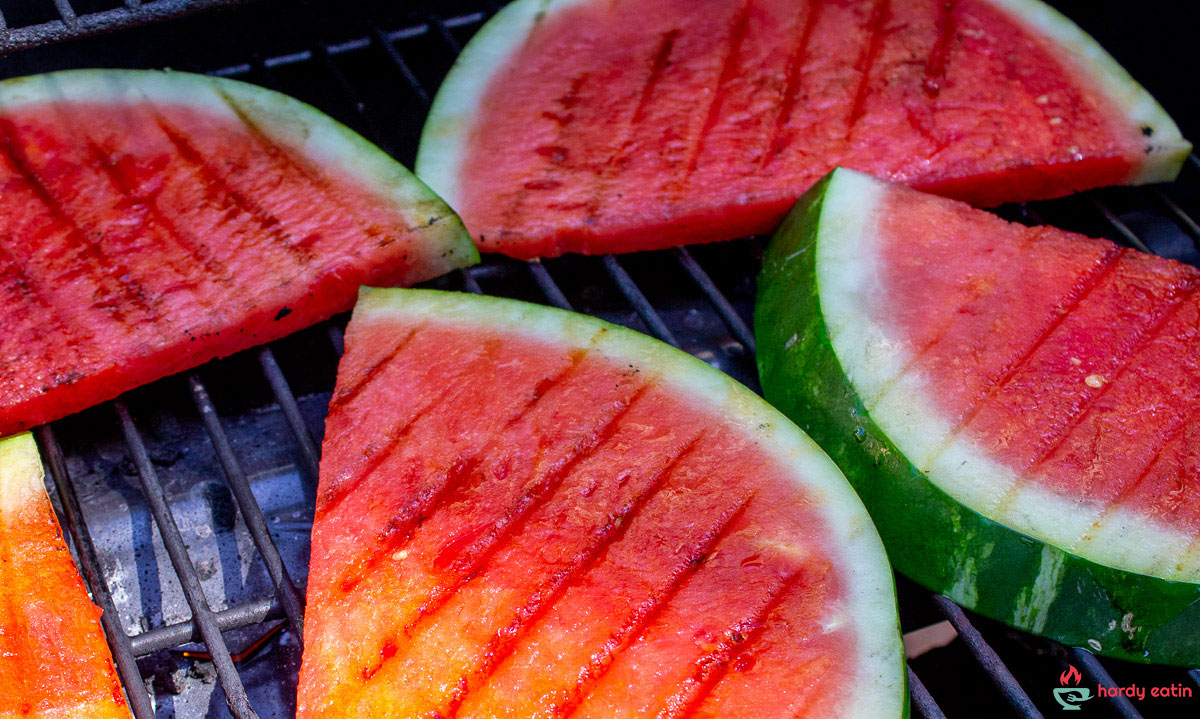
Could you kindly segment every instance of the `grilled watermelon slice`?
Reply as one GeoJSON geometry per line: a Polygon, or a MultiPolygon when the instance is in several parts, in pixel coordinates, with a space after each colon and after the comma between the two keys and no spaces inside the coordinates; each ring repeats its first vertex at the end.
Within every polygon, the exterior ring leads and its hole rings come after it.
{"type": "Polygon", "coordinates": [[[422,290],[364,290],[350,324],[326,431],[315,521],[298,713],[299,717],[732,717],[897,717],[906,713],[905,680],[892,581],[880,542],[863,508],[830,460],[786,419],[720,372],[651,338],[583,316],[508,300],[422,290]]]}
{"type": "Polygon", "coordinates": [[[0,718],[57,719],[63,717],[87,717],[91,719],[129,719],[129,714],[99,622],[100,610],[92,604],[72,562],[44,487],[42,465],[33,439],[28,433],[0,440],[0,718]]]}
{"type": "Polygon", "coordinates": [[[1176,175],[1189,147],[1162,108],[1099,46],[1069,20],[1035,0],[516,0],[479,31],[443,83],[426,124],[417,161],[417,173],[460,212],[481,249],[526,258],[572,252],[601,253],[651,249],[773,231],[800,194],[838,164],[981,204],[1048,198],[1095,186],[1168,180],[1176,175]]]}
{"type": "Polygon", "coordinates": [[[1200,302],[1196,294],[1200,272],[1185,265],[1047,227],[1026,228],[958,203],[838,169],[804,197],[775,237],[765,260],[755,317],[765,396],[812,435],[840,465],[870,509],[898,570],[967,607],[1023,629],[1124,660],[1200,665],[1200,421],[1200,302]]]}
{"type": "Polygon", "coordinates": [[[410,284],[478,260],[457,216],[418,180],[364,139],[312,108],[286,96],[238,82],[181,73],[96,70],[33,76],[0,84],[0,436],[64,416],[158,378],[293,332],[351,307],[359,284],[410,284]]]}

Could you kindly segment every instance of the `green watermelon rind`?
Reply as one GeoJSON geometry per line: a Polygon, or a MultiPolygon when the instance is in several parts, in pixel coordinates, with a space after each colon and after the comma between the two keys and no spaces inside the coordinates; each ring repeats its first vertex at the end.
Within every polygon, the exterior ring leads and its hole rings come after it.
{"type": "Polygon", "coordinates": [[[1024,630],[1103,655],[1134,661],[1193,666],[1200,664],[1200,585],[1150,576],[1092,561],[1004,525],[963,504],[931,481],[874,421],[846,372],[832,342],[817,281],[820,242],[838,242],[843,226],[822,216],[840,178],[853,180],[856,173],[836,169],[801,198],[771,243],[764,259],[755,314],[759,371],[766,398],[807,432],[837,463],[869,509],[895,568],[902,574],[976,612],[1024,630]]]}
{"type": "MultiPolygon", "coordinates": [[[[465,200],[460,183],[471,134],[490,84],[523,47],[527,39],[548,15],[591,0],[514,0],[486,22],[461,52],[438,90],[425,123],[420,140],[414,171],[453,207],[462,207],[465,200]]],[[[1132,127],[1152,129],[1140,158],[1129,158],[1135,162],[1126,183],[1135,185],[1169,181],[1177,176],[1192,147],[1163,108],[1098,42],[1065,16],[1039,0],[987,0],[997,8],[1054,43],[1054,49],[1082,75],[1091,78],[1097,87],[1124,113],[1132,127]]]]}
{"type": "Polygon", "coordinates": [[[589,316],[513,300],[432,290],[362,288],[352,322],[369,323],[395,318],[444,326],[462,325],[467,332],[479,327],[496,328],[570,351],[583,350],[600,354],[623,366],[633,366],[650,380],[665,383],[704,412],[718,414],[754,438],[757,445],[779,459],[780,465],[795,468],[795,481],[821,510],[833,537],[831,542],[848,561],[836,564],[848,585],[851,607],[847,612],[861,641],[859,676],[847,679],[847,700],[852,702],[845,717],[908,717],[906,672],[896,606],[894,580],[883,546],[863,505],[836,466],[817,445],[784,416],[739,383],[695,357],[642,334],[589,316]]]}
{"type": "Polygon", "coordinates": [[[294,160],[333,170],[357,182],[364,191],[371,192],[404,217],[409,231],[420,237],[413,248],[423,253],[404,282],[416,283],[480,261],[479,254],[457,214],[416,175],[359,134],[314,107],[287,95],[237,80],[175,71],[102,69],[60,71],[0,81],[0,109],[10,111],[23,105],[53,102],[109,102],[123,100],[194,107],[244,124],[290,154],[294,160]]]}

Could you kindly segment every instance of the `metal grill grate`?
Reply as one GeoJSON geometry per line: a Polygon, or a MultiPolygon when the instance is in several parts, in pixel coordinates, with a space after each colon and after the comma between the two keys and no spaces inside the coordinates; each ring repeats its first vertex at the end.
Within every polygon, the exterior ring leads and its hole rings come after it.
{"type": "MultiPolygon", "coordinates": [[[[317,467],[319,428],[342,347],[342,318],[281,341],[158,383],[113,403],[37,430],[64,523],[87,585],[104,613],[103,623],[135,716],[290,716],[303,620],[302,586],[317,467]],[[214,585],[210,552],[203,544],[205,524],[191,507],[197,493],[234,547],[235,562],[221,553],[221,581],[214,585]],[[301,497],[299,512],[279,496],[301,497]],[[241,573],[242,583],[232,591],[229,576],[241,573]],[[172,611],[168,594],[183,604],[172,611]]],[[[79,64],[164,65],[237,77],[298,95],[342,119],[411,166],[419,129],[435,87],[466,39],[497,7],[478,2],[437,16],[413,8],[365,7],[348,19],[345,7],[315,1],[301,4],[267,3],[89,42],[15,55],[8,75],[79,64]],[[128,58],[127,49],[148,42],[156,51],[128,58]]],[[[749,239],[715,245],[627,256],[571,257],[527,264],[499,258],[430,283],[438,287],[510,296],[590,313],[641,330],[693,353],[756,389],[753,335],[747,323],[762,242],[749,239]]],[[[962,641],[913,661],[908,669],[913,701],[920,716],[1042,715],[1058,672],[1073,661],[1091,684],[1114,685],[1111,669],[1123,683],[1200,683],[1200,673],[1097,660],[1092,654],[1026,636],[974,615],[899,578],[902,619],[907,630],[945,617],[962,641]]],[[[1200,228],[1186,209],[1196,207],[1200,163],[1193,156],[1181,184],[1167,188],[1105,190],[1050,203],[1004,208],[1010,219],[1057,224],[1199,264],[1200,228]]],[[[0,51],[39,45],[115,27],[138,24],[230,2],[217,0],[128,0],[113,10],[78,15],[67,0],[54,0],[60,18],[34,26],[0,31],[0,51]]],[[[1157,707],[1118,697],[1101,709],[1113,717],[1152,716],[1157,707]]]]}

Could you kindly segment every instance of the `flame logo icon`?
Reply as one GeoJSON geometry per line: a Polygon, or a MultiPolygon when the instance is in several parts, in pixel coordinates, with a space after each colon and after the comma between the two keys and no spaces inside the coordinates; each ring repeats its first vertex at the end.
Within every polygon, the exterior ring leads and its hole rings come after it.
{"type": "Polygon", "coordinates": [[[1063,686],[1053,690],[1054,698],[1064,710],[1080,710],[1079,704],[1092,698],[1091,689],[1078,687],[1082,678],[1080,672],[1072,665],[1068,665],[1069,669],[1060,675],[1060,682],[1063,686]],[[1077,686],[1067,686],[1069,682],[1077,686]]]}
{"type": "Polygon", "coordinates": [[[1060,675],[1060,683],[1065,686],[1069,683],[1076,685],[1080,684],[1082,678],[1080,673],[1073,665],[1069,665],[1069,669],[1060,675]]]}

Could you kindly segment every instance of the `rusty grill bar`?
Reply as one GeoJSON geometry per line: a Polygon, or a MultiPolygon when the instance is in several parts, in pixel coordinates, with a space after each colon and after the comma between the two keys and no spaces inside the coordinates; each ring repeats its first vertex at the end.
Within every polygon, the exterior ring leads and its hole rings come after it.
{"type": "MultiPolygon", "coordinates": [[[[36,431],[61,507],[61,513],[76,559],[95,601],[104,611],[102,622],[134,715],[139,719],[156,716],[137,660],[160,651],[199,642],[212,661],[230,713],[239,719],[257,718],[222,632],[281,622],[298,646],[303,628],[303,593],[288,570],[217,409],[198,371],[186,376],[188,389],[232,496],[274,588],[273,595],[214,611],[172,512],[172,506],[139,429],[123,399],[111,403],[126,443],[127,453],[141,481],[142,492],[191,611],[191,620],[165,624],[130,637],[122,627],[55,430],[45,425],[36,431]]],[[[586,278],[588,287],[614,287],[626,308],[616,310],[617,319],[673,345],[687,349],[727,371],[707,347],[695,348],[679,341],[675,319],[653,302],[654,287],[642,287],[627,266],[645,260],[674,267],[698,294],[693,295],[729,333],[721,342],[739,352],[743,370],[753,367],[754,339],[748,321],[705,267],[700,250],[679,249],[628,257],[574,258],[525,263],[494,259],[431,284],[478,293],[512,294],[572,310],[574,305],[555,276],[561,272],[586,278]],[[535,289],[533,296],[512,290],[523,282],[535,289]]],[[[448,17],[433,14],[391,30],[363,16],[362,35],[334,43],[320,36],[317,9],[305,2],[296,12],[311,12],[306,49],[262,58],[251,39],[243,39],[250,57],[246,62],[206,69],[216,75],[238,77],[281,90],[275,69],[297,66],[335,86],[352,115],[348,120],[369,138],[395,155],[398,147],[375,108],[339,64],[341,55],[372,53],[402,79],[422,110],[427,109],[434,89],[418,78],[428,58],[406,55],[400,43],[416,39],[434,40],[450,59],[462,49],[457,32],[474,31],[497,7],[497,3],[480,3],[484,8],[448,17]]],[[[78,15],[69,0],[52,0],[60,19],[26,27],[9,28],[0,13],[0,53],[161,20],[220,5],[236,5],[236,0],[126,0],[120,8],[78,15]]],[[[1040,708],[986,635],[998,631],[946,599],[902,584],[901,605],[918,596],[951,622],[969,653],[1016,715],[1041,718],[1040,708]]],[[[254,350],[263,379],[286,422],[300,475],[315,487],[320,450],[272,347],[254,350]]],[[[1052,203],[1008,208],[1009,217],[1029,223],[1042,223],[1042,206],[1099,224],[1102,233],[1119,242],[1148,252],[1153,250],[1096,192],[1052,203]]],[[[1200,225],[1167,189],[1125,189],[1180,229],[1200,253],[1200,225]]],[[[1091,686],[1116,684],[1102,661],[1084,649],[1059,649],[1060,661],[1075,661],[1091,686]]],[[[933,719],[949,717],[911,665],[908,674],[913,704],[920,716],[933,719]]],[[[1110,714],[1127,718],[1142,717],[1129,698],[1107,699],[1110,714]]],[[[326,324],[328,347],[336,357],[343,353],[342,320],[326,324]]],[[[729,243],[728,248],[747,256],[754,267],[763,245],[753,239],[729,243]]],[[[1200,174],[1200,161],[1193,155],[1184,174],[1200,174]]],[[[1200,670],[1186,673],[1196,687],[1200,687],[1200,670]]],[[[740,378],[756,387],[753,376],[740,378]]]]}

